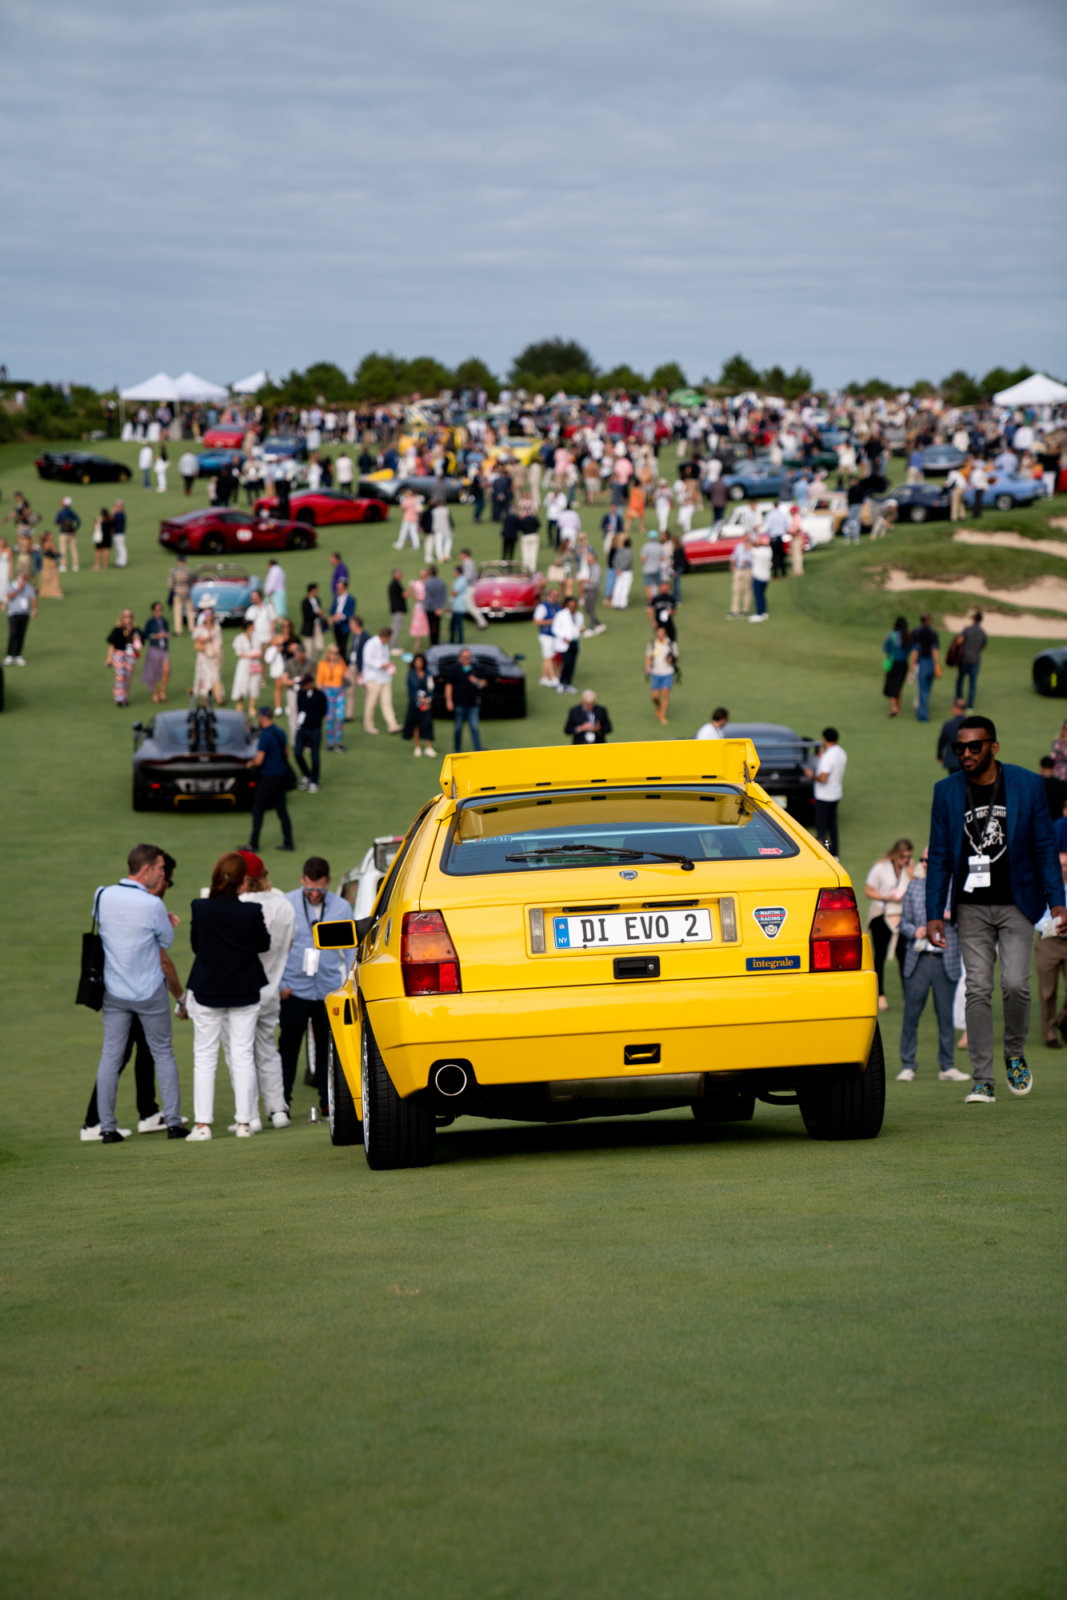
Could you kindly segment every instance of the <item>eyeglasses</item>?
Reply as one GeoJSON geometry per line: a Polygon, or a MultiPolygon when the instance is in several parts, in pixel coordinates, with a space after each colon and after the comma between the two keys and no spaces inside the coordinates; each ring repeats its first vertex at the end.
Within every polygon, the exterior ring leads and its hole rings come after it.
{"type": "Polygon", "coordinates": [[[961,758],[969,751],[978,752],[987,744],[991,742],[988,738],[967,741],[953,741],[952,748],[957,757],[961,758]]]}

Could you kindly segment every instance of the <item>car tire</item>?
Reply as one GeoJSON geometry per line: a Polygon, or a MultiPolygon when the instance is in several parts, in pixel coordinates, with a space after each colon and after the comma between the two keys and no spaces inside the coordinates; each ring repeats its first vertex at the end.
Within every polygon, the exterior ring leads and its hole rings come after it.
{"type": "Polygon", "coordinates": [[[293,520],[306,523],[312,526],[316,526],[316,515],[313,507],[302,507],[293,514],[293,520]]]}
{"type": "Polygon", "coordinates": [[[363,1143],[364,1135],[362,1123],[356,1113],[355,1105],[347,1079],[338,1061],[334,1040],[331,1032],[328,1047],[327,1073],[330,1135],[334,1146],[350,1146],[363,1143]]]}
{"type": "Polygon", "coordinates": [[[436,1125],[434,1109],[427,1090],[419,1091],[404,1100],[395,1091],[364,1013],[361,1043],[361,1065],[364,1148],[368,1165],[375,1171],[432,1165],[436,1125]]]}
{"type": "Polygon", "coordinates": [[[384,512],[376,506],[372,506],[367,511],[362,520],[368,523],[377,523],[384,520],[384,512]]]}
{"type": "Polygon", "coordinates": [[[527,701],[526,686],[524,682],[521,687],[517,702],[515,713],[516,718],[524,718],[527,714],[527,701]]]}
{"type": "Polygon", "coordinates": [[[147,811],[150,807],[145,786],[139,783],[134,776],[132,791],[132,809],[137,812],[147,811]]]}
{"type": "Polygon", "coordinates": [[[828,1141],[875,1138],[883,1123],[885,1096],[885,1063],[880,1030],[877,1025],[865,1070],[855,1067],[839,1068],[827,1073],[819,1082],[801,1089],[798,1096],[802,1117],[809,1136],[817,1140],[828,1141]]]}
{"type": "Polygon", "coordinates": [[[910,506],[908,514],[910,522],[916,524],[924,523],[927,519],[928,515],[928,508],[920,503],[910,506]]]}
{"type": "Polygon", "coordinates": [[[208,555],[218,555],[225,552],[225,542],[221,534],[215,533],[208,533],[202,538],[200,546],[201,552],[208,555]]]}
{"type": "Polygon", "coordinates": [[[692,1103],[693,1116],[700,1125],[725,1121],[750,1121],[754,1115],[755,1099],[754,1091],[733,1085],[716,1084],[706,1079],[704,1096],[692,1103]]]}
{"type": "Polygon", "coordinates": [[[729,490],[729,498],[733,501],[738,502],[743,501],[746,497],[744,488],[740,485],[732,485],[729,490]]]}
{"type": "Polygon", "coordinates": [[[1039,659],[1033,666],[1033,680],[1036,692],[1043,696],[1051,697],[1067,694],[1067,673],[1062,674],[1054,663],[1039,659]]]}
{"type": "Polygon", "coordinates": [[[287,548],[291,550],[300,550],[307,549],[310,545],[311,541],[310,534],[298,531],[294,531],[289,537],[287,541],[287,548]]]}
{"type": "Polygon", "coordinates": [[[994,504],[997,510],[1008,511],[1014,508],[1014,498],[1008,494],[1002,494],[995,497],[994,504]]]}

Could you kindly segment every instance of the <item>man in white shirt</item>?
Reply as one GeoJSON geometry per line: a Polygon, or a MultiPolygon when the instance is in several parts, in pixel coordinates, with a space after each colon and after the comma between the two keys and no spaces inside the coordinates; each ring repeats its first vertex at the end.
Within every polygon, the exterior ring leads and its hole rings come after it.
{"type": "Polygon", "coordinates": [[[559,677],[556,686],[556,693],[577,694],[573,680],[584,624],[584,616],[578,611],[577,600],[574,596],[568,598],[552,620],[552,633],[556,643],[557,657],[559,661],[559,677]]]}
{"type": "Polygon", "coordinates": [[[766,534],[760,534],[751,551],[751,571],[755,610],[749,618],[750,623],[759,623],[768,619],[767,602],[767,588],[772,578],[772,553],[770,540],[766,534]]]}
{"type": "Polygon", "coordinates": [[[806,775],[813,778],[815,787],[815,812],[814,827],[816,837],[833,856],[838,857],[838,836],[837,809],[843,793],[843,779],[847,761],[847,754],[840,745],[838,731],[833,727],[826,727],[822,734],[822,746],[814,768],[808,769],[806,775]]]}
{"type": "Polygon", "coordinates": [[[259,590],[254,590],[251,597],[251,603],[245,613],[245,623],[253,622],[253,643],[262,651],[270,643],[275,627],[275,614],[269,601],[265,601],[259,590]]]}
{"type": "Polygon", "coordinates": [[[387,730],[391,735],[400,731],[392,703],[392,681],[395,669],[391,656],[392,625],[386,625],[368,640],[364,648],[360,682],[364,689],[364,706],[363,727],[366,734],[378,734],[380,730],[374,725],[375,708],[380,704],[387,730]]]}
{"type": "Polygon", "coordinates": [[[733,620],[749,614],[752,602],[752,552],[750,535],[736,541],[730,557],[731,581],[731,607],[727,618],[733,620]]]}
{"type": "Polygon", "coordinates": [[[699,740],[721,739],[725,737],[724,731],[729,719],[729,711],[722,707],[718,707],[712,712],[710,720],[699,728],[695,737],[699,740]]]}
{"type": "Polygon", "coordinates": [[[190,496],[199,471],[198,459],[195,453],[187,448],[181,456],[178,463],[178,470],[184,486],[185,497],[190,496]]]}
{"type": "Polygon", "coordinates": [[[557,523],[559,546],[562,551],[567,545],[574,546],[581,531],[580,515],[574,508],[568,505],[564,498],[564,505],[558,512],[557,523]]]}
{"type": "MultiPolygon", "coordinates": [[[[265,1112],[276,1129],[291,1126],[284,1093],[282,1063],[276,1040],[276,1030],[280,1015],[280,985],[294,936],[296,913],[287,896],[272,886],[265,864],[255,851],[242,850],[238,852],[245,861],[248,873],[249,888],[239,899],[260,905],[271,941],[268,952],[259,954],[267,982],[261,987],[254,1042],[254,1054],[258,1092],[265,1112]]],[[[261,1132],[262,1120],[256,1115],[250,1124],[253,1132],[261,1132]]]]}
{"type": "Polygon", "coordinates": [[[354,469],[352,459],[345,451],[336,458],[335,469],[337,485],[340,492],[346,495],[351,494],[354,476],[354,469]]]}
{"type": "Polygon", "coordinates": [[[138,466],[142,473],[143,488],[151,489],[151,474],[154,461],[154,452],[151,445],[146,441],[140,448],[138,456],[138,466]]]}

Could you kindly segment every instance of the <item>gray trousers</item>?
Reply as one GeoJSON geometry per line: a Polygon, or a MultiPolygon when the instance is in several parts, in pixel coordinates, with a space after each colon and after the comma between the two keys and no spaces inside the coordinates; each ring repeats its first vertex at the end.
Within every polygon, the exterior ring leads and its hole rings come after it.
{"type": "Polygon", "coordinates": [[[96,1081],[101,1131],[117,1130],[115,1107],[118,1081],[132,1018],[140,1017],[148,1047],[154,1060],[166,1124],[170,1127],[181,1125],[180,1092],[177,1062],[173,1051],[168,991],[162,979],[159,988],[147,1002],[124,1001],[105,990],[102,1010],[104,1037],[96,1081]]]}
{"type": "Polygon", "coordinates": [[[914,970],[904,981],[904,1011],[900,1047],[901,1067],[915,1070],[918,1023],[932,987],[939,1034],[938,1057],[939,1071],[948,1071],[954,1064],[953,1002],[956,984],[946,976],[944,956],[924,952],[919,955],[914,970]]]}
{"type": "Polygon", "coordinates": [[[966,979],[966,1025],[968,1046],[975,1082],[993,1084],[994,1039],[992,1001],[995,962],[999,953],[1004,1014],[1004,1058],[1022,1055],[1030,1021],[1030,962],[1034,927],[1017,906],[1013,905],[960,906],[957,911],[957,925],[966,979]]]}

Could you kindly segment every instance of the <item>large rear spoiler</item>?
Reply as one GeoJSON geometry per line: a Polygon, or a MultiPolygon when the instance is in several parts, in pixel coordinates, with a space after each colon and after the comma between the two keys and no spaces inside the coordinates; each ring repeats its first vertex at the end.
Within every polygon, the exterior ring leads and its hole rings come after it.
{"type": "Polygon", "coordinates": [[[442,792],[450,798],[591,785],[636,785],[666,782],[715,782],[743,786],[755,780],[760,761],[752,740],[739,739],[667,741],[525,748],[486,752],[464,752],[445,756],[440,779],[442,792]]]}

